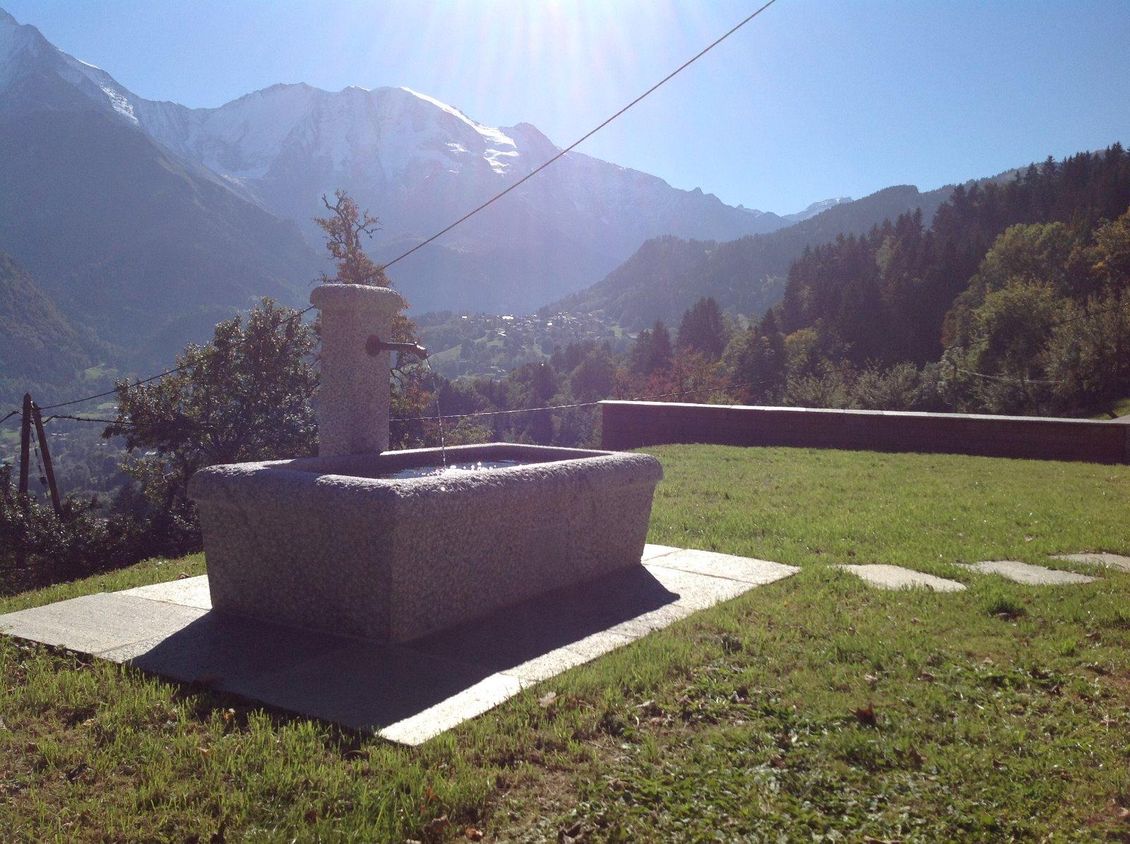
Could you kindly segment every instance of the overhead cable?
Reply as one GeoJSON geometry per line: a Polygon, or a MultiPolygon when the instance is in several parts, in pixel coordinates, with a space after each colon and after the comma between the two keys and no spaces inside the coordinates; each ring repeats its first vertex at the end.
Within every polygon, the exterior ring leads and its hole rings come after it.
{"type": "MultiPolygon", "coordinates": [[[[67,401],[41,406],[39,410],[49,410],[68,406],[118,394],[116,389],[105,392],[67,401]]],[[[195,365],[195,360],[166,370],[152,376],[134,382],[131,386],[139,386],[183,371],[195,365]]],[[[288,322],[299,318],[314,308],[313,304],[279,321],[271,330],[276,330],[288,322]]],[[[55,418],[74,418],[55,415],[55,418]]],[[[16,413],[20,411],[12,411],[16,413]]]]}
{"type": "Polygon", "coordinates": [[[720,44],[771,6],[777,0],[770,0],[766,3],[696,54],[594,128],[510,186],[499,192],[451,224],[382,266],[382,271],[387,269],[418,250],[434,241],[491,205],[551,165],[622,115],[686,68],[720,44]]]}

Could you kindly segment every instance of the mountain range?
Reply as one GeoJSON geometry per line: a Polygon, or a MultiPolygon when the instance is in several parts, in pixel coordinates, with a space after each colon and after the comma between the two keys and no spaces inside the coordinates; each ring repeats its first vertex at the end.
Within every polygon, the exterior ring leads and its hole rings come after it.
{"type": "MultiPolygon", "coordinates": [[[[69,314],[99,324],[104,340],[133,349],[192,332],[199,309],[244,307],[254,295],[266,294],[297,304],[322,266],[320,232],[311,220],[325,211],[320,198],[341,187],[383,221],[372,254],[383,263],[417,244],[560,152],[534,125],[491,128],[422,93],[405,88],[322,90],[301,84],[271,86],[216,108],[196,108],[139,97],[102,70],[55,49],[39,32],[0,10],[0,249],[11,254],[69,314]]],[[[433,308],[528,311],[602,278],[649,238],[664,234],[723,240],[780,229],[792,220],[769,213],[727,206],[710,194],[675,189],[659,178],[571,152],[497,204],[396,266],[390,275],[417,312],[433,308]]]]}
{"type": "MultiPolygon", "coordinates": [[[[206,340],[214,323],[267,294],[288,305],[304,305],[313,282],[328,266],[313,218],[326,212],[321,199],[342,187],[382,221],[370,252],[379,262],[389,261],[523,177],[561,151],[532,124],[490,128],[449,105],[407,88],[320,90],[304,84],[275,85],[212,109],[139,98],[106,72],[58,50],[37,31],[0,10],[0,252],[9,289],[35,290],[44,320],[37,347],[66,346],[75,365],[108,359],[121,368],[146,369],[167,364],[186,342],[206,340]]],[[[633,327],[659,316],[672,320],[699,295],[715,295],[724,306],[754,313],[772,304],[789,263],[808,246],[832,240],[840,232],[865,230],[888,216],[919,206],[928,216],[944,196],[900,187],[860,200],[830,199],[788,216],[725,205],[713,195],[676,189],[657,177],[571,151],[483,212],[391,268],[390,275],[417,314],[432,309],[522,313],[546,306],[598,309],[633,327]],[[695,283],[684,284],[680,268],[694,268],[695,283]]],[[[0,319],[14,319],[10,296],[0,298],[0,319]]]]}

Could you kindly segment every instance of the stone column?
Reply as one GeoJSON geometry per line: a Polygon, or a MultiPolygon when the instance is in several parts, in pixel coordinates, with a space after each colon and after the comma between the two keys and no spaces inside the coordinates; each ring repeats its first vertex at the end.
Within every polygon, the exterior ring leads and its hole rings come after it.
{"type": "Polygon", "coordinates": [[[406,304],[399,294],[389,288],[348,284],[323,284],[311,291],[310,302],[321,311],[320,387],[316,398],[319,429],[319,455],[324,456],[387,451],[389,440],[390,373],[391,353],[386,351],[373,356],[366,352],[366,341],[372,334],[388,342],[394,315],[406,304]]]}

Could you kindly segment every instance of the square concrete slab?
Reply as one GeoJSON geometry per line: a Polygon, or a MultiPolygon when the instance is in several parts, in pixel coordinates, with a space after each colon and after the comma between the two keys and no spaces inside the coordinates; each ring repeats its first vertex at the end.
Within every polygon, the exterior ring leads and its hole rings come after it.
{"type": "Polygon", "coordinates": [[[940,592],[955,592],[965,590],[965,585],[959,582],[892,565],[877,564],[867,565],[842,565],[836,566],[859,577],[871,585],[880,588],[896,590],[914,588],[925,588],[940,592]]]}
{"type": "MultiPolygon", "coordinates": [[[[355,640],[280,627],[275,625],[214,612],[205,612],[193,621],[170,633],[159,634],[98,654],[104,658],[182,682],[198,683],[212,689],[249,695],[258,678],[291,671],[310,661],[326,661],[338,652],[350,649],[355,640]]],[[[152,601],[158,607],[168,605],[152,601]]]]}
{"type": "Polygon", "coordinates": [[[415,650],[479,665],[491,671],[508,671],[532,660],[556,655],[563,665],[572,661],[576,655],[556,653],[590,636],[679,601],[681,594],[665,586],[647,565],[637,567],[535,598],[484,619],[469,622],[406,644],[415,650]]]}
{"type": "Polygon", "coordinates": [[[233,694],[302,716],[315,717],[408,745],[419,744],[495,706],[529,686],[602,655],[698,611],[795,572],[795,568],[765,561],[648,545],[651,562],[539,597],[422,639],[398,644],[297,629],[211,611],[206,575],[112,593],[102,593],[0,616],[0,632],[97,656],[167,678],[233,694]]]}
{"type": "Polygon", "coordinates": [[[798,568],[768,561],[733,556],[712,552],[684,549],[672,549],[667,553],[648,560],[645,554],[645,561],[664,568],[731,579],[759,585],[770,583],[798,572],[798,568]]]}
{"type": "Polygon", "coordinates": [[[420,718],[434,723],[425,740],[485,711],[521,690],[522,684],[518,678],[505,678],[475,665],[421,653],[397,645],[350,639],[347,646],[290,667],[244,679],[237,694],[287,711],[332,722],[359,731],[375,733],[407,719],[420,718]],[[485,690],[491,688],[490,703],[484,705],[485,690]],[[499,689],[509,689],[509,695],[496,696],[499,689]]]}
{"type": "Polygon", "coordinates": [[[995,574],[1017,583],[1028,585],[1064,585],[1083,584],[1093,582],[1095,578],[1072,572],[1060,571],[1016,561],[986,561],[973,564],[964,564],[963,567],[982,574],[995,574]]]}
{"type": "Polygon", "coordinates": [[[665,590],[676,596],[674,604],[691,612],[705,609],[738,596],[752,588],[755,584],[726,577],[717,577],[668,567],[665,563],[671,558],[664,557],[645,568],[665,590]]]}
{"type": "Polygon", "coordinates": [[[401,744],[416,746],[439,734],[491,709],[517,694],[524,687],[520,680],[496,673],[438,704],[380,730],[378,734],[387,740],[401,744]]]}
{"type": "Polygon", "coordinates": [[[694,610],[684,604],[673,603],[608,628],[606,632],[633,640],[640,638],[670,625],[693,614],[694,610]]]}
{"type": "Polygon", "coordinates": [[[84,654],[97,655],[147,639],[160,639],[176,633],[206,614],[204,610],[156,602],[120,593],[97,593],[26,610],[0,615],[0,632],[48,645],[62,647],[84,654]]]}
{"type": "Polygon", "coordinates": [[[196,576],[124,590],[122,594],[207,610],[212,608],[207,575],[196,576]]]}
{"type": "Polygon", "coordinates": [[[673,553],[677,551],[682,550],[675,547],[652,544],[646,544],[644,550],[641,561],[645,564],[657,557],[673,553]]]}
{"type": "Polygon", "coordinates": [[[1058,555],[1054,555],[1052,559],[1057,559],[1075,563],[1107,567],[1130,573],[1130,556],[1126,556],[1107,552],[1097,552],[1093,553],[1085,553],[1058,555]]]}

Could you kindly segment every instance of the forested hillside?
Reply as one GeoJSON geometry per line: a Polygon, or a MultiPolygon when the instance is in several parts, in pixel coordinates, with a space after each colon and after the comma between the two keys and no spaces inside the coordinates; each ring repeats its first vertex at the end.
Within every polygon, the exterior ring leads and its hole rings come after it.
{"type": "Polygon", "coordinates": [[[79,371],[91,365],[88,353],[88,343],[60,312],[31,276],[27,273],[7,254],[0,252],[0,400],[13,398],[37,383],[72,383],[79,371]],[[7,384],[15,374],[21,377],[19,383],[7,384]]]}
{"type": "Polygon", "coordinates": [[[1102,153],[1086,153],[1028,168],[1006,183],[985,183],[956,189],[928,226],[919,214],[905,214],[861,236],[850,235],[809,250],[793,264],[775,322],[795,351],[803,347],[811,376],[841,365],[859,367],[938,362],[952,408],[1009,412],[1073,412],[1101,402],[1130,387],[1125,381],[1127,326],[1127,290],[1130,285],[1130,156],[1117,144],[1102,153]]]}
{"type": "Polygon", "coordinates": [[[914,186],[893,186],[857,201],[838,204],[815,216],[778,231],[722,243],[663,237],[645,242],[634,256],[597,284],[542,310],[548,314],[559,312],[590,313],[634,331],[658,320],[673,323],[700,298],[713,297],[724,310],[759,316],[780,300],[790,264],[808,247],[831,242],[840,234],[863,234],[886,219],[919,209],[927,223],[953,188],[943,188],[922,194],[914,186]]]}

